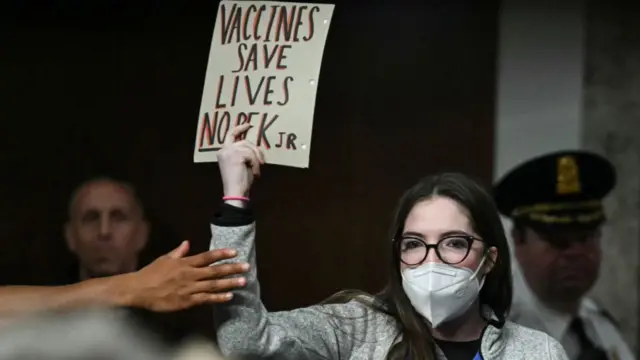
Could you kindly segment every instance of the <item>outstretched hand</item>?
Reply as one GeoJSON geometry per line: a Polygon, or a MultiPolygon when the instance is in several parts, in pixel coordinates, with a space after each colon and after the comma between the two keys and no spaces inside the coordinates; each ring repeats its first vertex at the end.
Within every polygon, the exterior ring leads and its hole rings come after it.
{"type": "Polygon", "coordinates": [[[213,264],[222,260],[231,259],[237,256],[236,251],[231,249],[221,249],[208,251],[189,257],[185,257],[189,250],[189,241],[184,241],[181,245],[169,253],[160,257],[150,264],[137,272],[130,274],[131,285],[130,290],[133,294],[132,303],[136,306],[159,312],[177,311],[201,304],[226,302],[232,298],[231,290],[245,285],[246,281],[243,277],[227,278],[231,276],[246,273],[249,268],[248,264],[213,264]]]}
{"type": "Polygon", "coordinates": [[[245,134],[251,127],[249,123],[236,126],[227,137],[223,145],[222,149],[218,151],[217,157],[222,179],[224,196],[237,197],[242,197],[247,196],[255,177],[260,175],[260,167],[264,162],[264,154],[255,144],[243,139],[245,134]]]}
{"type": "MultiPolygon", "coordinates": [[[[247,272],[249,268],[248,264],[213,264],[220,261],[237,257],[236,250],[228,249],[213,250],[189,257],[185,257],[189,250],[189,243],[185,242],[171,252],[157,259],[146,267],[131,275],[131,291],[135,294],[131,302],[136,306],[159,312],[175,311],[206,303],[219,303],[229,301],[232,297],[230,290],[244,286],[247,281],[242,277],[229,277],[247,272]]],[[[227,138],[221,150],[217,154],[225,196],[240,197],[247,195],[255,177],[260,175],[260,167],[264,162],[264,155],[254,144],[243,139],[251,124],[242,124],[233,129],[227,138]]]]}

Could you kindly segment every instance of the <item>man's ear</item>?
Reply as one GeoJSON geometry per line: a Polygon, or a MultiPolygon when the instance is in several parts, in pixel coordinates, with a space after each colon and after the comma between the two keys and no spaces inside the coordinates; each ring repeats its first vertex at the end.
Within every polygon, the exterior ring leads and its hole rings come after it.
{"type": "Polygon", "coordinates": [[[64,235],[67,246],[70,251],[74,253],[76,252],[76,244],[75,237],[73,233],[72,227],[70,223],[71,222],[67,222],[64,227],[64,235]]]}

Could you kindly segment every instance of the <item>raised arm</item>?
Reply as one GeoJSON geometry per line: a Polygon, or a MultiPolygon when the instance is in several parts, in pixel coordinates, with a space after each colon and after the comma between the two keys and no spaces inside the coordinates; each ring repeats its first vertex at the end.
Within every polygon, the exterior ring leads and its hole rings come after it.
{"type": "Polygon", "coordinates": [[[225,203],[218,217],[213,220],[211,248],[232,246],[238,250],[238,259],[250,264],[251,268],[245,276],[247,283],[245,287],[234,291],[233,299],[226,303],[216,305],[214,309],[218,342],[220,348],[224,355],[232,357],[292,359],[330,359],[349,358],[365,342],[375,342],[388,345],[393,339],[387,330],[393,328],[393,323],[389,318],[372,310],[363,304],[355,301],[345,304],[322,305],[287,311],[269,313],[261,302],[254,243],[255,227],[250,210],[239,208],[225,203]]]}
{"type": "MultiPolygon", "coordinates": [[[[223,304],[217,304],[214,309],[218,344],[224,355],[239,358],[316,359],[348,359],[365,343],[378,343],[385,352],[392,339],[389,329],[394,329],[391,319],[356,301],[350,303],[316,306],[289,311],[268,313],[261,301],[256,262],[255,245],[256,228],[251,210],[246,201],[236,200],[247,195],[253,175],[257,175],[262,160],[260,151],[247,141],[227,142],[217,156],[222,176],[225,197],[235,198],[223,204],[219,213],[212,222],[212,233],[211,248],[232,247],[238,251],[238,260],[249,263],[251,268],[245,277],[247,282],[245,287],[234,291],[233,300],[223,304]]],[[[232,136],[236,136],[247,127],[238,126],[232,136]]]]}
{"type": "Polygon", "coordinates": [[[138,307],[156,311],[174,311],[205,303],[228,301],[231,297],[229,290],[242,284],[236,279],[222,279],[226,276],[245,273],[246,267],[241,264],[229,264],[209,266],[220,260],[231,259],[236,255],[235,250],[225,249],[210,251],[190,257],[184,257],[189,250],[189,242],[184,242],[177,248],[168,254],[162,256],[146,267],[133,273],[89,280],[66,286],[8,286],[0,287],[0,318],[7,320],[13,317],[40,311],[53,310],[66,310],[90,306],[115,306],[138,307]]]}

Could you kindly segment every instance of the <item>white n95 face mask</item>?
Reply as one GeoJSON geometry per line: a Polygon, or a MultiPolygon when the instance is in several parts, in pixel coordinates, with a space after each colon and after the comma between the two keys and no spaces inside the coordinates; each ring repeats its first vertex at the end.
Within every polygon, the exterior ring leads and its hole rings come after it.
{"type": "Polygon", "coordinates": [[[401,272],[403,280],[403,288],[413,307],[430,322],[432,327],[436,328],[444,322],[457,318],[466,312],[476,300],[484,283],[484,278],[478,282],[477,275],[484,262],[485,256],[475,272],[468,269],[440,263],[429,262],[414,268],[408,268],[401,272]]]}

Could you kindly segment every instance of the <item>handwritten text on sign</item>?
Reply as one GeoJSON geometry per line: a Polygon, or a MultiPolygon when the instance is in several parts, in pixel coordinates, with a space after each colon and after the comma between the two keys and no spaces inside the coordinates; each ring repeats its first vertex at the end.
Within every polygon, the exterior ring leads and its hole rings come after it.
{"type": "Polygon", "coordinates": [[[240,124],[249,123],[253,125],[246,137],[264,151],[267,163],[298,167],[308,167],[317,84],[324,47],[333,10],[333,5],[270,2],[236,1],[222,1],[219,7],[208,64],[196,138],[194,162],[205,162],[216,161],[216,154],[234,127],[240,124]]]}

